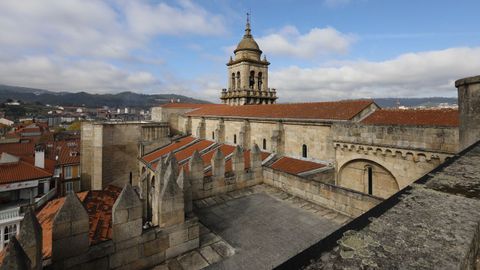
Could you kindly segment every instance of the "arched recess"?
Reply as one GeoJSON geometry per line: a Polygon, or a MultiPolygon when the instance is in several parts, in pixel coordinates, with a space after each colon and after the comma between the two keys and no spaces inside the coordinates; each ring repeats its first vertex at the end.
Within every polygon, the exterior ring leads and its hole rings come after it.
{"type": "Polygon", "coordinates": [[[373,161],[365,159],[354,159],[344,164],[340,169],[338,175],[338,185],[344,187],[368,194],[370,190],[372,195],[383,198],[388,198],[399,190],[398,182],[390,171],[381,165],[373,161]]]}

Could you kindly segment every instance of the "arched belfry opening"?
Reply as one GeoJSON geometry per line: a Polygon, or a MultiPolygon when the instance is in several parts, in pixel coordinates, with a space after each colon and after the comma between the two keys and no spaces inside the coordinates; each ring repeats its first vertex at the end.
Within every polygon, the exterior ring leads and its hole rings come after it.
{"type": "Polygon", "coordinates": [[[251,32],[249,14],[247,14],[247,21],[244,35],[234,51],[234,55],[227,64],[229,80],[229,87],[221,92],[221,99],[223,104],[234,105],[265,104],[272,104],[276,103],[277,98],[275,89],[268,88],[268,69],[269,63],[264,54],[262,58],[262,53],[251,32]]]}

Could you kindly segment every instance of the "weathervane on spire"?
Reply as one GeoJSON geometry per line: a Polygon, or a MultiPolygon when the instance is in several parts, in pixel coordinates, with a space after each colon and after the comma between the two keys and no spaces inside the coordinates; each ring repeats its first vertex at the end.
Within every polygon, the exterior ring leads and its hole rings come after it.
{"type": "Polygon", "coordinates": [[[250,22],[250,15],[251,15],[250,11],[246,13],[247,17],[247,21],[246,25],[245,34],[246,36],[250,36],[251,35],[250,22]]]}

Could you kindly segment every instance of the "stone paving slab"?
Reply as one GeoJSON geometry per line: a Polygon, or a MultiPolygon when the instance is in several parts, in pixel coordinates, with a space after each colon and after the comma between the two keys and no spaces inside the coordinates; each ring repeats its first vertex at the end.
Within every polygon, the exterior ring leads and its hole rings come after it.
{"type": "MultiPolygon", "coordinates": [[[[348,219],[341,219],[337,213],[330,210],[325,211],[324,215],[330,216],[336,220],[330,219],[316,213],[317,209],[304,200],[286,201],[289,197],[280,191],[263,187],[257,187],[244,192],[237,192],[230,196],[237,199],[224,200],[220,203],[210,201],[210,206],[205,206],[202,202],[202,208],[196,209],[196,213],[203,224],[214,233],[218,235],[235,249],[235,254],[229,254],[227,250],[214,250],[219,254],[228,257],[223,260],[207,267],[207,269],[270,269],[280,264],[301,251],[307,248],[340,227],[339,221],[345,223],[348,219]]],[[[212,249],[216,249],[217,245],[211,244],[212,249]]]]}

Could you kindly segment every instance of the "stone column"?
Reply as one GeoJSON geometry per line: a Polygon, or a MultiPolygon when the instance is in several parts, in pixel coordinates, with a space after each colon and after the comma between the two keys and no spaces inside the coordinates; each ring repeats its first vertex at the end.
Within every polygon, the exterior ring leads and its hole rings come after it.
{"type": "Polygon", "coordinates": [[[232,167],[235,174],[237,183],[242,182],[243,182],[244,178],[245,166],[244,162],[245,162],[243,149],[238,144],[232,156],[232,167]]]}
{"type": "Polygon", "coordinates": [[[193,211],[192,196],[192,186],[190,182],[190,180],[188,176],[189,175],[184,172],[184,169],[181,169],[179,175],[177,179],[177,183],[180,188],[183,192],[184,200],[184,205],[185,213],[190,213],[193,211]]]}
{"type": "Polygon", "coordinates": [[[119,196],[115,202],[112,209],[112,227],[113,233],[112,237],[115,242],[118,242],[136,237],[142,235],[142,205],[140,200],[138,196],[130,184],[126,184],[123,189],[119,196]]]}
{"type": "Polygon", "coordinates": [[[189,161],[189,177],[191,181],[192,187],[192,193],[193,199],[197,199],[201,197],[203,195],[204,171],[204,163],[202,158],[200,154],[196,149],[189,161]]]}
{"type": "Polygon", "coordinates": [[[54,263],[70,257],[76,256],[85,253],[89,248],[89,217],[86,210],[75,193],[68,193],[62,206],[54,217],[52,228],[52,260],[54,263]]]}
{"type": "Polygon", "coordinates": [[[215,180],[221,180],[225,178],[225,157],[223,153],[220,149],[221,148],[217,148],[211,160],[212,173],[214,181],[215,180]]]}
{"type": "Polygon", "coordinates": [[[37,219],[32,209],[28,208],[21,223],[19,232],[18,236],[19,238],[19,242],[30,260],[32,269],[42,269],[42,228],[37,219]]]}
{"type": "Polygon", "coordinates": [[[183,223],[185,219],[184,203],[184,199],[183,192],[180,188],[177,183],[176,173],[174,173],[174,169],[171,161],[167,169],[165,175],[164,183],[162,189],[158,202],[160,211],[159,212],[159,226],[162,228],[183,223]]]}
{"type": "Polygon", "coordinates": [[[241,129],[239,135],[239,143],[237,143],[245,149],[251,148],[250,147],[250,125],[248,120],[244,120],[243,125],[242,123],[241,129]]]}
{"type": "Polygon", "coordinates": [[[196,137],[199,139],[205,139],[206,137],[206,128],[205,119],[203,118],[201,118],[201,120],[198,125],[197,128],[196,133],[196,137]]]}
{"type": "Polygon", "coordinates": [[[455,84],[458,90],[458,100],[460,119],[460,127],[459,131],[460,139],[460,150],[464,149],[476,142],[480,140],[480,76],[475,76],[461,79],[456,81],[455,84]]]}
{"type": "Polygon", "coordinates": [[[224,121],[223,119],[219,119],[215,132],[215,141],[218,143],[224,143],[225,141],[225,128],[224,121]]]}
{"type": "Polygon", "coordinates": [[[256,145],[255,143],[250,152],[250,168],[253,173],[254,177],[254,179],[257,179],[263,177],[262,174],[262,156],[261,151],[257,144],[256,145]]]}
{"type": "Polygon", "coordinates": [[[271,138],[272,147],[271,148],[274,153],[281,155],[284,153],[284,133],[283,126],[282,122],[278,122],[275,129],[273,130],[271,138]]]}

